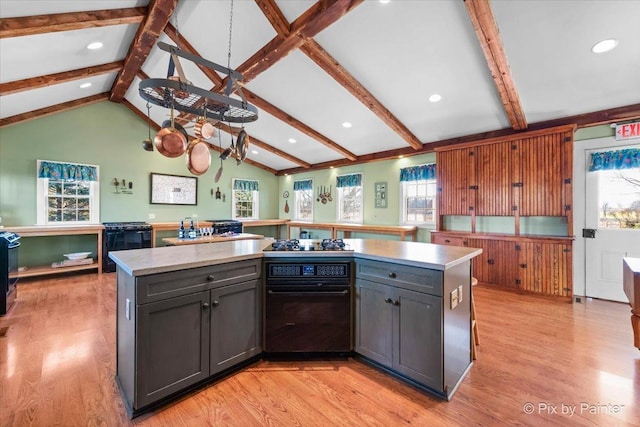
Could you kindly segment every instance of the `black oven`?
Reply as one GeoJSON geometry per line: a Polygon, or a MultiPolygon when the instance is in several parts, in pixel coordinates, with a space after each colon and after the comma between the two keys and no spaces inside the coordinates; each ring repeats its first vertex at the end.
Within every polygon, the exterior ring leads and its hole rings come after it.
{"type": "Polygon", "coordinates": [[[145,248],[152,248],[152,226],[144,222],[108,222],[103,224],[105,228],[103,232],[103,272],[112,272],[116,271],[116,267],[115,262],[108,257],[110,251],[114,251],[145,248]]]}
{"type": "Polygon", "coordinates": [[[11,307],[16,298],[17,294],[18,268],[18,248],[20,244],[19,240],[20,236],[14,233],[6,232],[0,232],[0,315],[5,315],[11,307]]]}
{"type": "Polygon", "coordinates": [[[265,313],[264,342],[265,352],[274,354],[293,353],[346,353],[352,350],[352,310],[351,261],[329,260],[322,261],[318,260],[293,261],[289,259],[285,261],[265,261],[265,313]]]}

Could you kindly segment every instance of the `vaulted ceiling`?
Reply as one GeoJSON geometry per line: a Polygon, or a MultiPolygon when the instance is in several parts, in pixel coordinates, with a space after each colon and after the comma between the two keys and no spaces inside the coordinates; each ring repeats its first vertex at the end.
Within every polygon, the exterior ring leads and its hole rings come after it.
{"type": "MultiPolygon", "coordinates": [[[[166,78],[170,55],[156,46],[160,40],[181,50],[242,72],[241,89],[248,102],[259,108],[259,119],[244,126],[251,139],[247,162],[277,174],[290,173],[428,152],[441,145],[570,123],[586,126],[640,118],[640,1],[577,1],[393,0],[386,2],[374,0],[234,0],[156,0],[66,1],[0,0],[0,127],[99,101],[122,103],[147,121],[147,104],[137,90],[142,79],[166,78]],[[599,40],[617,38],[617,49],[597,55],[590,50],[599,40]],[[102,49],[87,50],[87,44],[102,41],[102,49]],[[431,95],[440,95],[440,102],[430,102],[431,95]]],[[[215,92],[224,92],[226,75],[181,59],[185,76],[194,86],[215,92]]],[[[151,104],[150,116],[155,130],[169,117],[168,109],[151,104]]],[[[229,145],[238,124],[219,123],[223,148],[229,145]]],[[[193,117],[180,115],[186,128],[193,135],[193,117]]]]}

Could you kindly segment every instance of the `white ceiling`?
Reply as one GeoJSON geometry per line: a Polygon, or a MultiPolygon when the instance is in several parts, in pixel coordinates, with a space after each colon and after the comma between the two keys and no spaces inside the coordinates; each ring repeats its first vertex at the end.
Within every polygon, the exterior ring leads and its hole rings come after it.
{"type": "MultiPolygon", "coordinates": [[[[313,38],[423,144],[511,127],[463,0],[392,0],[389,4],[366,0],[313,38]],[[427,98],[437,92],[443,99],[433,104],[427,98]]],[[[523,1],[492,1],[491,6],[525,117],[530,124],[640,103],[640,1],[589,0],[523,1]],[[589,50],[597,41],[616,37],[620,43],[615,50],[598,56],[589,50]]],[[[273,105],[358,156],[407,148],[410,144],[302,52],[297,49],[247,83],[246,88],[273,105]],[[353,123],[352,129],[341,127],[344,120],[353,123]]],[[[125,24],[0,39],[0,84],[125,60],[139,24],[125,24]],[[106,45],[99,51],[89,51],[84,47],[97,39],[106,45]]],[[[230,0],[209,1],[181,0],[170,22],[202,57],[222,65],[227,65],[230,0]]],[[[0,119],[110,91],[118,73],[114,72],[89,78],[6,95],[0,97],[0,119]],[[79,84],[88,80],[94,84],[88,89],[79,89],[79,84]]],[[[343,155],[262,110],[258,120],[245,126],[250,136],[312,165],[344,159],[343,155]]],[[[255,1],[234,0],[231,67],[237,68],[278,35],[255,1]]],[[[0,0],[0,18],[148,6],[146,1],[72,1],[0,0]]],[[[300,165],[254,145],[247,158],[276,171],[296,168],[300,165]]],[[[169,55],[155,46],[141,68],[150,77],[166,77],[169,55]]],[[[290,24],[316,2],[279,0],[275,2],[290,24]]],[[[192,62],[181,60],[188,79],[196,86],[209,90],[215,85],[192,62]]],[[[138,77],[128,89],[125,99],[146,116],[146,102],[138,95],[138,77]]],[[[167,118],[167,110],[153,105],[150,116],[158,125],[167,118]]],[[[222,146],[228,146],[231,137],[222,133],[222,146]]],[[[159,40],[175,45],[164,33],[159,40]]]]}

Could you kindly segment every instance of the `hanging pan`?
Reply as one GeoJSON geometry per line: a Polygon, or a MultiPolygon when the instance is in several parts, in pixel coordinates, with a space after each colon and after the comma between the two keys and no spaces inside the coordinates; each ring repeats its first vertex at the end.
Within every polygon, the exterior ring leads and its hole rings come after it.
{"type": "Polygon", "coordinates": [[[189,171],[195,175],[201,175],[207,171],[211,163],[211,157],[208,144],[199,139],[194,139],[189,145],[186,151],[185,162],[189,171]]]}
{"type": "Polygon", "coordinates": [[[163,155],[170,158],[178,157],[185,153],[187,146],[187,140],[186,131],[180,125],[175,123],[173,117],[173,108],[171,111],[171,121],[165,121],[162,128],[156,135],[154,139],[154,143],[157,150],[163,155]]]}

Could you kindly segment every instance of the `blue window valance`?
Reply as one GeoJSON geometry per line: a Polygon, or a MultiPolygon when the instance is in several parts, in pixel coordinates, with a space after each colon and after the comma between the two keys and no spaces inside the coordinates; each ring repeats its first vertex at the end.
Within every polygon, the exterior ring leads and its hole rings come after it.
{"type": "Polygon", "coordinates": [[[76,181],[98,181],[97,167],[93,166],[85,165],[64,163],[48,161],[41,161],[38,173],[38,178],[47,178],[53,180],[76,181]]]}
{"type": "Polygon", "coordinates": [[[311,190],[312,188],[312,180],[310,179],[308,180],[294,181],[293,189],[294,191],[305,190],[311,190]]]}
{"type": "Polygon", "coordinates": [[[591,161],[589,171],[610,170],[640,168],[640,149],[636,148],[631,148],[629,149],[625,149],[612,151],[598,152],[591,153],[591,161]]]}
{"type": "Polygon", "coordinates": [[[414,166],[412,167],[402,168],[400,172],[400,182],[408,181],[431,180],[436,179],[436,164],[425,164],[423,165],[414,166]]]}
{"type": "Polygon", "coordinates": [[[234,179],[233,189],[235,190],[254,191],[258,191],[258,181],[250,180],[244,180],[236,179],[235,181],[234,179]]]}
{"type": "Polygon", "coordinates": [[[336,185],[338,188],[345,187],[354,187],[362,185],[362,176],[361,172],[356,174],[352,174],[340,176],[337,177],[337,181],[336,185]]]}

